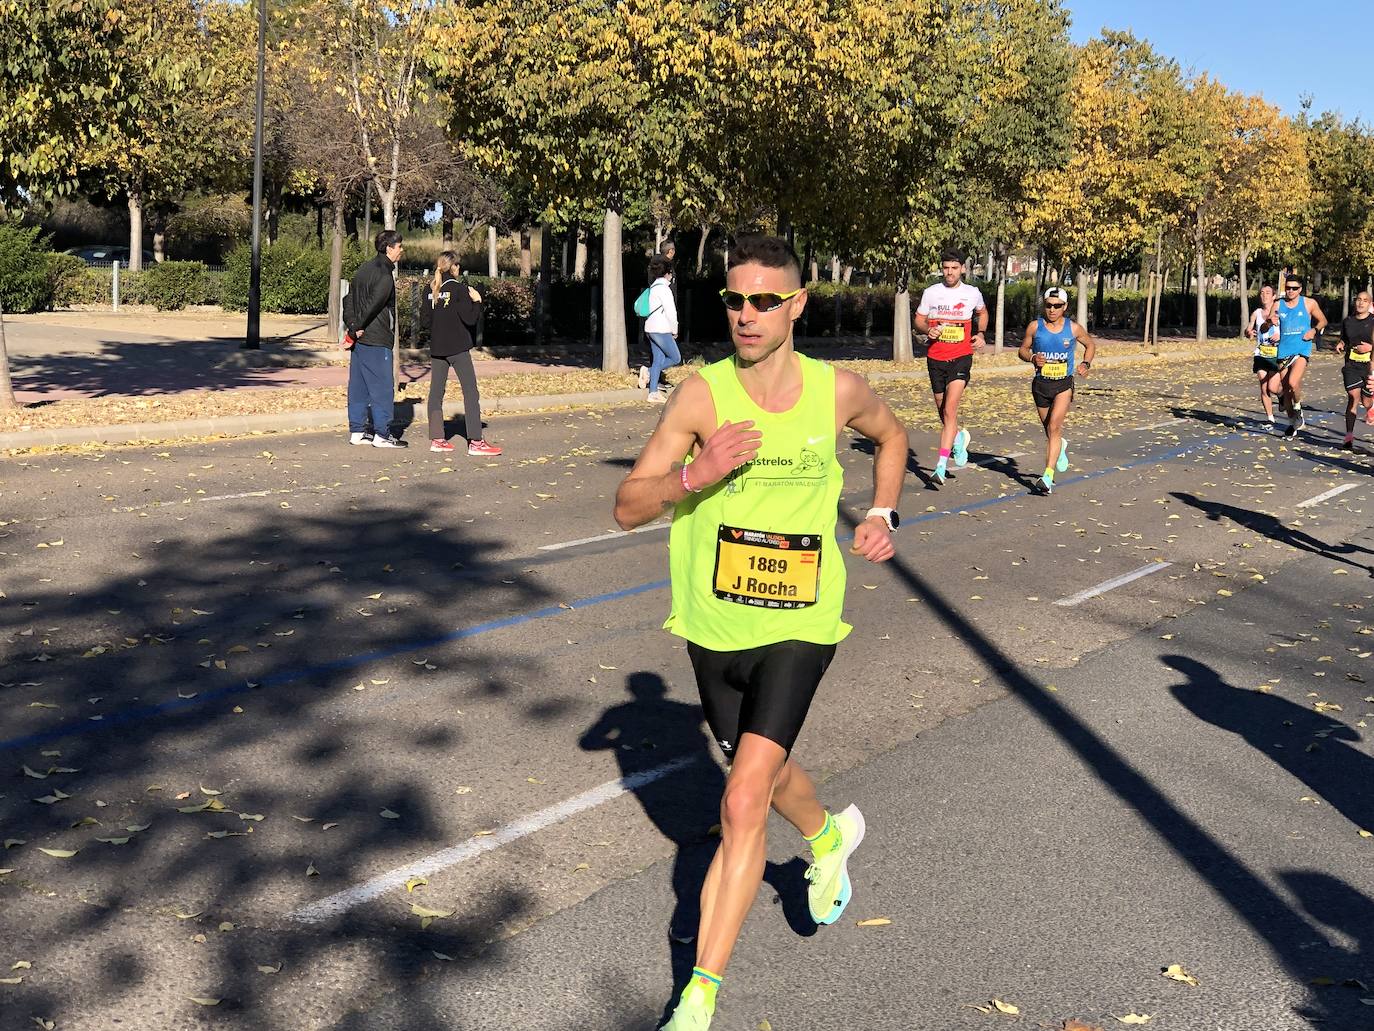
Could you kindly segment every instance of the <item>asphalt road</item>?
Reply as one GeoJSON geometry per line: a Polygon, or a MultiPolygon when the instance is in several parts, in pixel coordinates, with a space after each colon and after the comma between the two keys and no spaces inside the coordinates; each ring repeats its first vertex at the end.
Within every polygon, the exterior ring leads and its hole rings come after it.
{"type": "MultiPolygon", "coordinates": [[[[652,425],[652,410],[498,418],[488,432],[509,449],[498,461],[349,447],[335,435],[280,436],[173,448],[73,452],[0,463],[0,711],[4,711],[0,789],[0,973],[23,981],[0,987],[0,1029],[55,1019],[59,1028],[652,1028],[692,957],[668,932],[688,935],[723,774],[707,747],[685,651],[659,628],[667,609],[665,532],[611,536],[610,496],[652,425]]],[[[1025,493],[1042,453],[1024,385],[975,386],[969,397],[975,463],[937,492],[910,478],[895,563],[851,566],[848,617],[853,624],[795,751],[833,804],[863,806],[872,835],[855,858],[856,898],[844,922],[817,932],[807,925],[798,843],[780,826],[769,844],[774,863],[723,989],[718,1028],[949,1028],[1150,1014],[1154,1028],[1374,1027],[1370,967],[1374,904],[1374,763],[1366,735],[1370,584],[1371,455],[1339,453],[1338,417],[1318,412],[1293,443],[1254,428],[1246,364],[1209,361],[1099,378],[1081,390],[1070,426],[1074,466],[1047,500],[1025,493]],[[1159,976],[1173,962],[1197,975],[1197,988],[1159,976]],[[1021,1015],[980,1012],[996,997],[1021,1015]]],[[[883,388],[912,420],[915,455],[927,469],[933,441],[920,382],[883,388]]],[[[867,454],[848,452],[847,519],[868,507],[867,454]]],[[[1339,373],[1329,360],[1313,368],[1314,407],[1331,409],[1339,373]]]]}

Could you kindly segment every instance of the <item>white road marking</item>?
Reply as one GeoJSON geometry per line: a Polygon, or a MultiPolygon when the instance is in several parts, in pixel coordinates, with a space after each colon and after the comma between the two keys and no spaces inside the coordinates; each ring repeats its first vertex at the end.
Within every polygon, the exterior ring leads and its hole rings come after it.
{"type": "Polygon", "coordinates": [[[116,513],[130,513],[155,508],[164,508],[195,503],[215,502],[253,498],[312,493],[316,493],[328,489],[325,485],[312,488],[302,488],[298,487],[257,490],[216,496],[184,497],[179,499],[147,503],[142,505],[119,507],[111,510],[116,513]]]}
{"type": "Polygon", "coordinates": [[[968,464],[970,465],[983,467],[1000,462],[1012,461],[1021,457],[1025,457],[1028,453],[1012,453],[1014,454],[990,456],[968,464]]]}
{"type": "Polygon", "coordinates": [[[1156,423],[1132,428],[1126,432],[1141,432],[1178,424],[1187,421],[1177,417],[1156,423]]]}
{"type": "Polygon", "coordinates": [[[592,543],[624,537],[629,535],[657,530],[666,529],[671,526],[671,522],[659,522],[649,524],[626,531],[617,531],[571,541],[539,546],[540,551],[555,551],[592,543]]]}
{"type": "Polygon", "coordinates": [[[1072,607],[1119,587],[1146,576],[1152,575],[1171,566],[1169,561],[1149,564],[1131,572],[1103,582],[1093,587],[1055,602],[1057,606],[1072,607]]]}
{"type": "Polygon", "coordinates": [[[299,908],[289,915],[292,920],[305,923],[318,923],[343,914],[392,890],[403,887],[409,878],[416,875],[426,876],[464,863],[484,853],[537,832],[679,771],[699,760],[701,756],[686,756],[647,770],[608,782],[574,797],[506,825],[488,836],[472,839],[422,858],[355,886],[299,908]]]}
{"type": "Polygon", "coordinates": [[[1312,507],[1354,488],[1359,485],[1355,483],[1347,483],[1328,490],[1314,497],[1301,502],[1296,505],[1297,508],[1303,508],[1312,507]]]}

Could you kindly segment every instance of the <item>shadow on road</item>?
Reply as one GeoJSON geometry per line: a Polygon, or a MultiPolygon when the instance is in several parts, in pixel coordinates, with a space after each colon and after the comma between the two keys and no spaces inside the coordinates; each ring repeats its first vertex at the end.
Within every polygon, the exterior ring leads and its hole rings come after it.
{"type": "Polygon", "coordinates": [[[1331,544],[1295,528],[1287,526],[1275,516],[1215,501],[1199,498],[1188,493],[1174,491],[1171,496],[1204,513],[1210,521],[1219,521],[1224,518],[1249,530],[1296,549],[1337,561],[1374,576],[1374,566],[1365,565],[1346,557],[1360,553],[1374,556],[1374,551],[1352,543],[1331,544]]]}
{"type": "MultiPolygon", "coordinates": [[[[10,941],[40,972],[23,986],[23,1012],[64,1024],[101,1015],[128,1026],[186,1027],[239,1014],[256,1031],[298,1031],[319,1010],[360,1005],[415,978],[460,972],[501,927],[522,920],[530,902],[523,889],[500,889],[466,901],[396,893],[318,924],[293,923],[291,909],[365,881],[405,857],[429,854],[505,818],[494,802],[439,805],[432,781],[435,762],[461,762],[485,701],[496,698],[533,721],[554,701],[545,670],[474,640],[455,648],[455,614],[467,625],[548,604],[551,595],[531,577],[473,583],[504,543],[474,527],[455,529],[433,520],[447,500],[437,484],[407,498],[289,515],[273,506],[249,525],[147,544],[81,590],[59,577],[7,578],[0,637],[9,644],[0,672],[5,718],[0,750],[10,767],[0,799],[0,823],[11,846],[0,852],[0,901],[10,941]],[[410,901],[457,911],[422,931],[410,901]],[[193,995],[223,999],[211,1012],[186,1000],[193,995]],[[44,856],[38,846],[75,850],[67,859],[44,856]],[[281,961],[280,974],[258,972],[281,961]]],[[[448,1026],[417,998],[411,1028],[448,1026]]]]}
{"type": "MultiPolygon", "coordinates": [[[[1024,673],[1015,661],[958,612],[928,581],[899,557],[890,563],[896,576],[927,603],[928,609],[985,662],[992,672],[1033,715],[1047,726],[1095,777],[1121,800],[1247,924],[1297,982],[1305,983],[1313,976],[1315,966],[1335,971],[1334,976],[1357,977],[1352,955],[1321,940],[1319,929],[1140,772],[1123,756],[1054,696],[1024,673]],[[1312,947],[1315,939],[1328,947],[1312,947]]],[[[1344,1027],[1362,1016],[1355,993],[1336,996],[1312,989],[1303,1016],[1344,1027]]],[[[1325,874],[1321,883],[1305,882],[1306,887],[1320,889],[1302,900],[1307,912],[1323,911],[1354,899],[1363,913],[1372,903],[1353,887],[1325,874]]]]}

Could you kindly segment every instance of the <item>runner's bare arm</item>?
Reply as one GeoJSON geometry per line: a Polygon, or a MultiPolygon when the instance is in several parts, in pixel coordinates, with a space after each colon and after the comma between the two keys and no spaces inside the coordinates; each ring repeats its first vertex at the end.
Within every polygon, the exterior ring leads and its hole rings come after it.
{"type": "Polygon", "coordinates": [[[915,317],[915,328],[918,333],[928,336],[931,336],[931,331],[928,316],[918,311],[915,317]]]}
{"type": "MultiPolygon", "coordinates": [[[[841,425],[850,427],[875,443],[873,507],[897,508],[905,475],[909,445],[906,428],[863,377],[847,370],[836,370],[836,405],[841,425]]],[[[895,553],[886,522],[878,517],[865,520],[856,527],[853,551],[873,562],[887,561],[895,553]]]]}
{"type": "Polygon", "coordinates": [[[620,528],[628,530],[648,523],[693,492],[699,492],[718,483],[734,469],[756,457],[762,433],[753,429],[753,422],[723,423],[717,429],[703,423],[704,413],[715,411],[708,385],[699,375],[692,375],[670,394],[659,423],[638,460],[618,489],[613,516],[620,528]],[[683,481],[684,457],[704,439],[704,443],[688,471],[685,485],[683,481]]]}
{"type": "Polygon", "coordinates": [[[1085,376],[1089,374],[1091,364],[1095,358],[1096,344],[1094,339],[1088,332],[1084,326],[1074,323],[1074,330],[1075,338],[1083,348],[1083,356],[1076,371],[1076,375],[1085,376]]]}
{"type": "Polygon", "coordinates": [[[1028,324],[1024,334],[1022,343],[1018,351],[1018,358],[1024,362],[1034,363],[1033,345],[1035,333],[1038,327],[1037,323],[1033,322],[1028,324]]]}
{"type": "Polygon", "coordinates": [[[1307,300],[1307,306],[1313,325],[1313,335],[1312,339],[1318,339],[1328,324],[1328,322],[1318,302],[1314,299],[1309,297],[1307,300]]]}
{"type": "Polygon", "coordinates": [[[980,349],[986,345],[985,333],[988,325],[989,315],[986,305],[975,310],[976,331],[973,335],[973,345],[976,349],[980,349]]]}

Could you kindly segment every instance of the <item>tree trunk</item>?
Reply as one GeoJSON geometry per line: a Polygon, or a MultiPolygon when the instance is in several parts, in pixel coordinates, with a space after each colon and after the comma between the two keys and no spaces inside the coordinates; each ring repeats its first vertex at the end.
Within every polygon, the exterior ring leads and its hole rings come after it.
{"type": "Polygon", "coordinates": [[[128,195],[128,207],[130,219],[130,234],[128,271],[137,272],[142,270],[143,206],[141,193],[137,187],[130,187],[128,195]]]}
{"type": "Polygon", "coordinates": [[[561,278],[568,279],[570,271],[570,252],[571,242],[576,236],[578,228],[575,222],[562,234],[561,253],[559,272],[561,278]]]}
{"type": "Polygon", "coordinates": [[[441,220],[442,242],[442,246],[444,250],[453,250],[454,246],[454,237],[453,233],[454,221],[453,217],[449,213],[446,205],[441,220]]]}
{"type": "Polygon", "coordinates": [[[1195,240],[1195,270],[1197,283],[1196,298],[1196,318],[1195,341],[1199,343],[1205,343],[1208,338],[1207,292],[1205,282],[1205,262],[1202,239],[1199,233],[1195,240]]]}
{"type": "Polygon", "coordinates": [[[541,226],[541,250],[538,280],[536,286],[535,306],[536,324],[536,342],[542,345],[546,343],[549,336],[551,283],[553,249],[552,228],[547,222],[541,226]]]}
{"type": "Polygon", "coordinates": [[[577,234],[574,255],[574,266],[573,277],[579,281],[584,281],[587,277],[588,249],[588,234],[586,225],[580,220],[577,225],[577,234]]]}
{"type": "Polygon", "coordinates": [[[527,279],[531,277],[533,269],[531,235],[529,228],[522,228],[519,233],[520,249],[520,277],[527,279]]]}
{"type": "Polygon", "coordinates": [[[488,253],[488,277],[494,279],[499,277],[497,235],[496,226],[489,226],[487,235],[488,253]]]}
{"type": "Polygon", "coordinates": [[[707,249],[711,228],[710,224],[704,224],[701,229],[701,235],[698,246],[696,260],[696,272],[698,276],[703,275],[704,271],[705,256],[707,249]]]}
{"type": "Polygon", "coordinates": [[[382,207],[383,229],[394,230],[396,226],[396,196],[397,192],[394,186],[389,190],[385,191],[378,185],[376,189],[382,207]]]}
{"type": "Polygon", "coordinates": [[[1088,310],[1089,272],[1086,267],[1080,267],[1077,271],[1076,319],[1080,325],[1087,327],[1088,310]]]}
{"type": "Polygon", "coordinates": [[[622,261],[622,215],[613,205],[609,204],[605,211],[602,272],[602,370],[609,372],[625,372],[628,368],[628,353],[624,299],[622,261]]]}
{"type": "Polygon", "coordinates": [[[1104,282],[1105,278],[1100,268],[1096,273],[1096,291],[1094,303],[1093,322],[1093,329],[1100,332],[1104,321],[1104,282]]]}
{"type": "Polygon", "coordinates": [[[1168,275],[1168,266],[1162,264],[1156,287],[1156,300],[1153,314],[1152,341],[1153,353],[1157,355],[1160,353],[1159,336],[1159,327],[1161,319],[1162,299],[1168,275]]]}
{"type": "Polygon", "coordinates": [[[343,265],[345,206],[345,198],[336,198],[333,204],[333,214],[330,253],[330,282],[328,304],[329,331],[331,342],[337,342],[341,334],[342,309],[341,284],[343,265]]]}
{"type": "Polygon", "coordinates": [[[843,268],[842,277],[842,281],[846,286],[850,285],[854,269],[853,265],[845,265],[843,268]]]}
{"type": "Polygon", "coordinates": [[[373,248],[372,223],[372,207],[374,188],[373,183],[371,179],[364,181],[364,213],[362,246],[365,252],[373,248]]]}
{"type": "Polygon", "coordinates": [[[817,273],[814,246],[809,239],[803,261],[804,284],[808,285],[817,279],[817,273]]]}
{"type": "Polygon", "coordinates": [[[1148,291],[1142,329],[1142,347],[1148,346],[1150,342],[1153,311],[1155,296],[1155,283],[1157,274],[1152,267],[1148,279],[1148,291]]]}
{"type": "Polygon", "coordinates": [[[1350,306],[1350,276],[1346,275],[1344,278],[1343,292],[1342,319],[1348,317],[1350,306]]]}
{"type": "Polygon", "coordinates": [[[893,362],[914,362],[912,311],[911,313],[910,274],[906,268],[898,268],[897,273],[897,288],[894,301],[893,362]]]}
{"type": "Polygon", "coordinates": [[[1240,316],[1242,332],[1250,325],[1250,313],[1248,303],[1248,248],[1242,243],[1238,255],[1240,316]]]}
{"type": "Polygon", "coordinates": [[[1004,254],[997,263],[997,285],[994,334],[996,352],[1001,352],[1004,347],[1004,343],[1007,260],[1004,254]]]}
{"type": "Polygon", "coordinates": [[[0,300],[0,410],[16,409],[18,405],[12,386],[6,342],[3,304],[0,300]]]}
{"type": "Polygon", "coordinates": [[[830,269],[830,281],[838,284],[840,276],[840,260],[838,255],[832,255],[830,269]]]}

